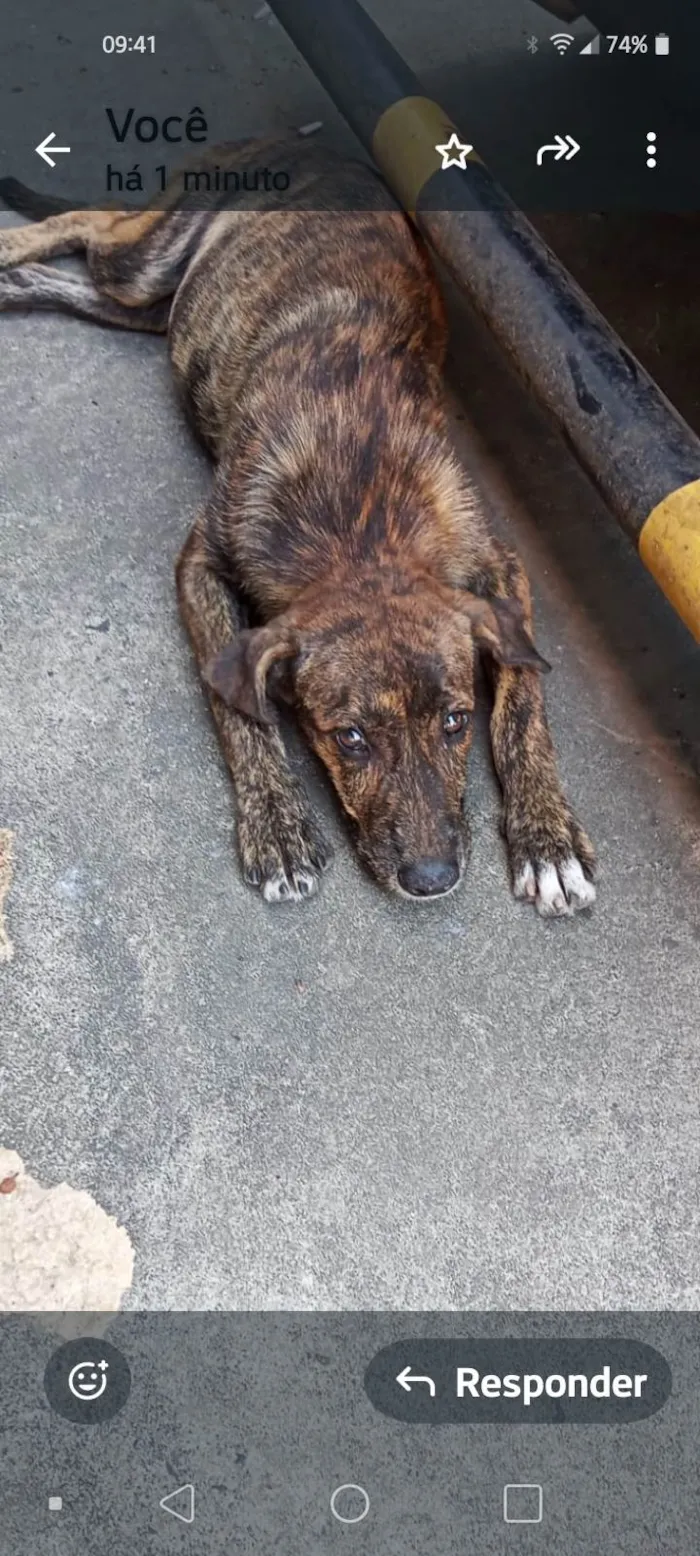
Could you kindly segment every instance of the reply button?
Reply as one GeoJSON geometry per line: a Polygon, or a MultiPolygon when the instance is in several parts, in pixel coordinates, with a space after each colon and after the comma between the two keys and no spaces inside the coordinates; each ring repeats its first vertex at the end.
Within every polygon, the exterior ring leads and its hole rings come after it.
{"type": "Polygon", "coordinates": [[[541,1424],[549,1423],[622,1424],[646,1419],[660,1409],[671,1394],[672,1380],[669,1364],[655,1348],[633,1339],[479,1339],[400,1341],[379,1351],[365,1373],[365,1389],[373,1405],[384,1414],[405,1422],[437,1424],[442,1423],[541,1424]]]}

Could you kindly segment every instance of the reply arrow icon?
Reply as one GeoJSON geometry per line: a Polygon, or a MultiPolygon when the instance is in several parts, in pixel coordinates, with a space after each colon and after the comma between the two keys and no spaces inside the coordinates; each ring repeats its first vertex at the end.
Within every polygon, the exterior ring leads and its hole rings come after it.
{"type": "Polygon", "coordinates": [[[427,1384],[429,1388],[430,1396],[435,1398],[435,1384],[432,1378],[425,1376],[412,1375],[409,1364],[397,1375],[396,1380],[399,1385],[409,1393],[413,1384],[427,1384]]]}
{"type": "Polygon", "coordinates": [[[53,145],[52,143],[55,139],[55,132],[51,132],[45,138],[35,149],[45,162],[52,168],[56,165],[51,154],[66,153],[70,153],[71,147],[53,145]]]}

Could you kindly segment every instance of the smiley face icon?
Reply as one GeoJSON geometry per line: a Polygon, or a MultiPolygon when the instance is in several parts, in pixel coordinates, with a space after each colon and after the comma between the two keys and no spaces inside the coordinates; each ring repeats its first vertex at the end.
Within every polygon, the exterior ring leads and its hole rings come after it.
{"type": "Polygon", "coordinates": [[[126,1356],[106,1339],[84,1336],[66,1342],[53,1352],[47,1363],[44,1374],[44,1386],[49,1406],[64,1419],[86,1427],[97,1428],[109,1421],[126,1406],[131,1391],[131,1372],[126,1356]]]}
{"type": "Polygon", "coordinates": [[[86,1361],[81,1361],[72,1367],[68,1377],[68,1388],[75,1398],[86,1403],[94,1402],[104,1394],[107,1384],[107,1377],[108,1363],[103,1357],[100,1362],[86,1361]]]}

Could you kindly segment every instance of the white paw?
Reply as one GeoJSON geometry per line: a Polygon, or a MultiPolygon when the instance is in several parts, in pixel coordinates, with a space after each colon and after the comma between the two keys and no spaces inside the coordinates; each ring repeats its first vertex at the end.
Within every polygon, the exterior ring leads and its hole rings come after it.
{"type": "Polygon", "coordinates": [[[514,894],[518,899],[533,902],[542,917],[570,916],[580,910],[590,908],[596,899],[596,888],[586,877],[578,859],[572,855],[557,867],[552,864],[537,861],[527,863],[517,876],[514,883],[514,894]]]}
{"type": "Polygon", "coordinates": [[[284,871],[280,871],[262,882],[262,894],[265,901],[269,903],[290,902],[299,902],[311,896],[318,890],[319,884],[318,876],[310,872],[296,870],[289,875],[284,871]]]}

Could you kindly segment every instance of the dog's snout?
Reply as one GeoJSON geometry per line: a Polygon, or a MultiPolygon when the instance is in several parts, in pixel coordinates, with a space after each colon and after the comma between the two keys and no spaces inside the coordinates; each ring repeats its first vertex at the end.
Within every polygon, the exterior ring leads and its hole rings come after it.
{"type": "Polygon", "coordinates": [[[412,896],[427,897],[442,895],[451,890],[459,880],[459,866],[456,859],[448,860],[437,858],[426,858],[409,865],[402,866],[398,872],[398,881],[403,891],[412,896]]]}

